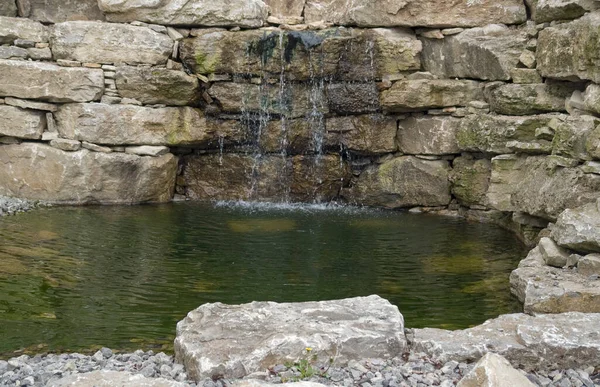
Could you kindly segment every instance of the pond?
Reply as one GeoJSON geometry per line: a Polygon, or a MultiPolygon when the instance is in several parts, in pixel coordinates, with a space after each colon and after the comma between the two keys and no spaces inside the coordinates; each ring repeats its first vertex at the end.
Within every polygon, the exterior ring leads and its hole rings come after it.
{"type": "Polygon", "coordinates": [[[205,204],[187,202],[164,205],[121,207],[62,207],[44,209],[0,219],[0,355],[6,357],[24,350],[28,352],[89,351],[101,346],[124,350],[136,348],[170,350],[177,321],[199,305],[210,302],[243,303],[258,300],[285,302],[332,299],[377,294],[396,304],[404,315],[407,327],[466,328],[503,313],[519,311],[519,303],[510,296],[508,278],[510,272],[526,254],[526,249],[511,233],[495,226],[446,217],[369,209],[317,205],[205,204]]]}

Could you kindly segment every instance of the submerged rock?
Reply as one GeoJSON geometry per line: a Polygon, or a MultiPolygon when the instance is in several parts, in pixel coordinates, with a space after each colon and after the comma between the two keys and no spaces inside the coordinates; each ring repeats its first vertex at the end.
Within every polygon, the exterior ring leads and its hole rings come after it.
{"type": "Polygon", "coordinates": [[[297,361],[305,357],[308,348],[311,356],[321,356],[326,363],[331,356],[336,366],[345,365],[351,360],[366,358],[390,358],[400,355],[407,345],[404,335],[404,320],[397,307],[377,295],[331,301],[292,303],[256,302],[242,305],[206,304],[189,313],[186,318],[178,323],[175,344],[176,359],[184,364],[189,375],[197,381],[207,377],[241,377],[280,364],[297,361]]]}

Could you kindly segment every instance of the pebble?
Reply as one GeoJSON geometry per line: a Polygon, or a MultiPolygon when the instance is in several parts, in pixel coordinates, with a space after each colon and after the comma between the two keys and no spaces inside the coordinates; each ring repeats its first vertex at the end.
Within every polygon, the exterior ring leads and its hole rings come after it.
{"type": "Polygon", "coordinates": [[[0,196],[0,216],[11,215],[21,212],[25,212],[35,208],[37,204],[26,200],[0,196]]]}

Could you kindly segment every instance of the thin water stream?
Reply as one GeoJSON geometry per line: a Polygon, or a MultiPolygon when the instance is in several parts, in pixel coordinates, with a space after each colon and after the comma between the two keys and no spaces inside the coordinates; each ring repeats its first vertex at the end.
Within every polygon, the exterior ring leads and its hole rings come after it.
{"type": "Polygon", "coordinates": [[[500,314],[517,311],[520,305],[509,295],[508,275],[527,251],[513,235],[493,225],[470,223],[460,219],[344,207],[310,206],[176,203],[161,206],[52,208],[0,219],[0,353],[5,357],[24,347],[31,351],[85,351],[101,345],[117,349],[148,348],[169,349],[174,337],[175,324],[194,308],[206,302],[243,303],[255,300],[292,301],[320,300],[377,294],[396,304],[404,315],[408,327],[464,328],[500,314]]]}

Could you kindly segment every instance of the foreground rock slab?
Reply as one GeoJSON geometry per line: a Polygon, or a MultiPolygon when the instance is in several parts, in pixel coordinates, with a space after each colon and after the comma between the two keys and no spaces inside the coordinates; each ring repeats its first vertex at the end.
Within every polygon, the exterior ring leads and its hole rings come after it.
{"type": "Polygon", "coordinates": [[[102,153],[85,150],[67,152],[39,143],[25,143],[18,145],[6,145],[0,147],[0,189],[0,195],[45,201],[53,203],[76,204],[102,203],[109,204],[129,204],[145,202],[166,202],[171,200],[177,166],[176,158],[171,154],[155,157],[143,157],[122,153],[102,153]]]}
{"type": "Polygon", "coordinates": [[[106,371],[95,371],[87,373],[71,375],[54,382],[51,381],[47,386],[52,387],[112,387],[117,386],[140,387],[186,387],[188,384],[162,378],[149,378],[145,377],[140,374],[132,374],[128,372],[118,371],[106,371]]]}
{"type": "Polygon", "coordinates": [[[512,367],[506,359],[499,355],[492,353],[488,353],[482,357],[472,370],[457,384],[457,387],[531,387],[535,386],[527,377],[512,367]]]}
{"type": "Polygon", "coordinates": [[[251,373],[279,364],[296,361],[306,356],[306,347],[312,348],[312,354],[328,358],[333,356],[336,366],[345,365],[348,361],[366,358],[388,358],[400,355],[406,347],[406,340],[404,336],[404,320],[397,307],[376,295],[331,301],[296,303],[254,302],[242,305],[227,305],[220,303],[206,304],[189,313],[186,318],[177,324],[177,336],[175,340],[175,359],[184,364],[190,377],[198,381],[207,377],[218,376],[239,378],[251,373]]]}
{"type": "Polygon", "coordinates": [[[515,367],[527,370],[536,369],[576,368],[582,364],[596,366],[600,365],[600,335],[597,329],[600,323],[600,313],[590,313],[568,312],[568,313],[531,316],[526,314],[509,314],[487,321],[481,325],[464,330],[450,331],[435,328],[415,329],[409,340],[412,351],[420,351],[442,362],[454,360],[460,362],[477,360],[490,351],[504,356],[515,367]]]}

